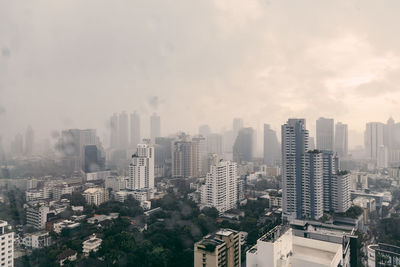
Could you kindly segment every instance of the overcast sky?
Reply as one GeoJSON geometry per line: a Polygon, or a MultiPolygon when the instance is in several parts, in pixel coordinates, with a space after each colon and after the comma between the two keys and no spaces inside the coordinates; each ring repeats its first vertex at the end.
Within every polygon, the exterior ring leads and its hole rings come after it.
{"type": "Polygon", "coordinates": [[[361,134],[367,121],[386,121],[390,115],[396,120],[400,120],[400,15],[400,1],[357,1],[347,0],[343,1],[197,0],[0,0],[0,134],[8,138],[32,125],[38,137],[48,136],[51,131],[69,128],[97,128],[102,138],[106,131],[106,121],[113,112],[138,110],[142,115],[143,127],[148,127],[147,119],[154,110],[161,114],[163,135],[182,129],[194,133],[200,124],[208,123],[215,132],[231,126],[233,117],[243,117],[246,125],[261,129],[262,122],[270,123],[276,131],[290,117],[305,117],[313,136],[317,117],[324,116],[349,124],[349,129],[359,134],[351,134],[351,145],[362,143],[361,134]]]}

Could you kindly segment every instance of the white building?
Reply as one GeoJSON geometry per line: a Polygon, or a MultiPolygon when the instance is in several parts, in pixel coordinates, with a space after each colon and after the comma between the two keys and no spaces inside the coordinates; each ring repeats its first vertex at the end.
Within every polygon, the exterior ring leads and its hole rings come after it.
{"type": "Polygon", "coordinates": [[[51,238],[48,231],[40,231],[34,233],[26,234],[22,241],[23,245],[24,245],[29,248],[35,249],[39,248],[43,248],[49,246],[51,243],[51,238]]]}
{"type": "Polygon", "coordinates": [[[63,221],[55,222],[53,225],[53,231],[59,234],[63,231],[61,230],[65,228],[69,229],[73,229],[76,228],[80,226],[80,223],[71,221],[69,220],[61,220],[63,221]]]}
{"type": "Polygon", "coordinates": [[[107,201],[108,201],[109,197],[108,190],[104,188],[88,188],[90,189],[85,190],[83,194],[84,197],[86,201],[86,203],[90,204],[99,205],[107,201]]]}
{"type": "Polygon", "coordinates": [[[98,238],[94,233],[90,238],[86,240],[82,243],[83,252],[87,257],[91,251],[96,252],[97,252],[102,242],[102,239],[98,238]]]}
{"type": "Polygon", "coordinates": [[[282,227],[278,226],[256,241],[258,243],[246,252],[246,266],[249,267],[302,267],[310,267],[308,266],[319,267],[344,266],[342,260],[342,245],[335,243],[312,239],[298,236],[295,236],[292,229],[283,229],[282,227]]]}
{"type": "Polygon", "coordinates": [[[0,252],[1,250],[0,259],[0,266],[11,267],[15,266],[14,265],[14,260],[13,262],[14,254],[14,233],[10,231],[10,227],[6,221],[0,221],[0,252]]]}
{"type": "Polygon", "coordinates": [[[29,207],[26,212],[27,218],[27,225],[34,227],[36,229],[40,230],[45,229],[46,224],[47,220],[47,215],[49,212],[49,207],[44,205],[40,206],[37,206],[29,207]]]}
{"type": "Polygon", "coordinates": [[[221,161],[210,167],[210,171],[207,175],[205,185],[202,187],[201,204],[208,207],[215,207],[218,211],[222,213],[226,211],[237,207],[238,196],[237,192],[238,188],[237,183],[239,178],[237,174],[237,167],[236,163],[228,161],[221,161]]]}
{"type": "Polygon", "coordinates": [[[136,154],[132,155],[132,161],[129,167],[129,175],[128,188],[133,190],[134,189],[150,189],[154,188],[154,147],[149,143],[144,144],[138,144],[136,154]]]}
{"type": "Polygon", "coordinates": [[[116,176],[110,176],[106,178],[105,183],[105,188],[109,188],[113,190],[112,191],[116,192],[127,189],[127,186],[129,178],[128,177],[116,176]]]}
{"type": "Polygon", "coordinates": [[[146,210],[151,208],[151,204],[150,199],[154,198],[154,193],[152,190],[142,189],[139,189],[135,190],[123,190],[115,193],[115,199],[120,202],[124,202],[130,196],[136,200],[139,201],[142,208],[146,210]]]}

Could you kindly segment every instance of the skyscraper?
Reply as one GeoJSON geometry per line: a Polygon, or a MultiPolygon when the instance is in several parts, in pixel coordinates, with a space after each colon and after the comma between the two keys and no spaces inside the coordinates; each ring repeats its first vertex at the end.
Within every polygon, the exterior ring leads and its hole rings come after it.
{"type": "Polygon", "coordinates": [[[27,131],[26,129],[25,140],[25,155],[32,155],[32,154],[34,151],[34,132],[31,126],[28,126],[27,131]]]}
{"type": "Polygon", "coordinates": [[[202,189],[201,200],[202,204],[208,207],[214,207],[221,213],[222,213],[231,209],[236,208],[238,199],[237,198],[237,184],[238,180],[237,167],[236,163],[228,161],[220,161],[210,166],[210,170],[206,177],[206,182],[202,189]]]}
{"type": "Polygon", "coordinates": [[[282,131],[281,129],[282,139],[282,201],[283,217],[288,219],[301,217],[302,203],[302,168],[305,157],[304,156],[308,148],[309,132],[306,130],[305,119],[289,119],[286,124],[282,125],[282,131]]]}
{"type": "Polygon", "coordinates": [[[212,153],[221,156],[223,152],[223,142],[222,135],[213,133],[214,134],[209,134],[207,137],[207,150],[208,154],[212,153]]]}
{"type": "Polygon", "coordinates": [[[251,162],[253,158],[253,142],[254,130],[251,128],[244,128],[239,131],[233,147],[233,160],[238,163],[247,162],[251,162]]]}
{"type": "Polygon", "coordinates": [[[154,188],[154,148],[149,142],[145,144],[138,144],[136,153],[132,157],[132,161],[129,167],[129,173],[128,188],[133,190],[136,189],[150,189],[154,188]]]}
{"type": "Polygon", "coordinates": [[[197,150],[198,156],[197,154],[198,164],[198,174],[200,177],[204,177],[207,173],[208,172],[207,165],[208,154],[207,151],[207,143],[206,138],[200,135],[193,138],[192,137],[192,142],[196,142],[197,144],[197,150]]]}
{"type": "Polygon", "coordinates": [[[384,145],[384,124],[379,122],[370,122],[366,124],[366,128],[364,136],[364,140],[367,158],[371,159],[376,161],[378,158],[379,148],[384,145]]]}
{"type": "Polygon", "coordinates": [[[233,142],[237,137],[238,135],[240,130],[244,127],[243,119],[241,118],[234,118],[233,121],[233,142]]]}
{"type": "Polygon", "coordinates": [[[280,148],[278,140],[275,131],[271,129],[269,124],[264,124],[264,163],[268,165],[275,165],[279,164],[280,160],[280,148]]]}
{"type": "Polygon", "coordinates": [[[127,149],[128,147],[128,116],[126,112],[125,111],[119,114],[118,129],[118,145],[119,149],[127,149]]]}
{"type": "Polygon", "coordinates": [[[161,129],[160,116],[159,116],[155,113],[154,112],[150,118],[150,137],[152,142],[154,142],[156,137],[161,137],[161,129]]]}
{"type": "Polygon", "coordinates": [[[130,115],[130,146],[134,148],[141,142],[140,122],[140,117],[139,115],[136,111],[130,115]]]}
{"type": "Polygon", "coordinates": [[[336,122],[335,133],[335,152],[337,152],[340,158],[344,158],[347,157],[348,153],[348,128],[347,124],[344,124],[340,122],[338,122],[337,124],[336,122]]]}
{"type": "Polygon", "coordinates": [[[324,150],[333,151],[334,149],[334,119],[324,118],[320,117],[316,122],[316,127],[317,149],[320,150],[324,150]]]}
{"type": "Polygon", "coordinates": [[[199,157],[198,148],[198,143],[192,141],[188,135],[182,134],[178,140],[173,143],[172,152],[172,177],[198,177],[198,169],[199,171],[198,162],[199,164],[198,155],[199,157]]]}
{"type": "Polygon", "coordinates": [[[110,148],[115,149],[118,147],[118,138],[119,140],[118,133],[118,115],[114,113],[110,119],[109,125],[110,129],[110,148]]]}
{"type": "Polygon", "coordinates": [[[83,170],[87,173],[101,171],[99,170],[104,170],[104,167],[105,161],[101,154],[96,145],[86,145],[84,148],[84,166],[83,170]]]}

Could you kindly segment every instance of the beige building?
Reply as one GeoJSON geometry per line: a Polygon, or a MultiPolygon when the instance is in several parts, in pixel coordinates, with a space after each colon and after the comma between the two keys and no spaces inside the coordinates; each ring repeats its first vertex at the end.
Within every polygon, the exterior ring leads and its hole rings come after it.
{"type": "Polygon", "coordinates": [[[83,194],[84,197],[87,203],[90,204],[99,205],[103,203],[104,202],[108,201],[109,197],[109,194],[107,189],[103,188],[90,188],[86,190],[85,190],[83,194]]]}
{"type": "Polygon", "coordinates": [[[194,245],[194,267],[239,267],[241,264],[240,232],[228,229],[222,229],[217,232],[206,236],[201,240],[194,245]]]}

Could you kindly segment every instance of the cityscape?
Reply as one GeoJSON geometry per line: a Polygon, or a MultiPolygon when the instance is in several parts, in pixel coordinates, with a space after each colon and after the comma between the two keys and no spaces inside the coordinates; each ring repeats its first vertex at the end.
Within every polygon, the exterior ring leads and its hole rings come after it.
{"type": "Polygon", "coordinates": [[[9,1],[0,4],[0,267],[46,266],[233,267],[351,267],[400,266],[400,119],[398,77],[400,54],[395,28],[400,5],[393,1],[377,4],[370,1],[338,1],[323,3],[249,0],[163,1],[44,1],[35,4],[9,1]]]}

